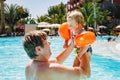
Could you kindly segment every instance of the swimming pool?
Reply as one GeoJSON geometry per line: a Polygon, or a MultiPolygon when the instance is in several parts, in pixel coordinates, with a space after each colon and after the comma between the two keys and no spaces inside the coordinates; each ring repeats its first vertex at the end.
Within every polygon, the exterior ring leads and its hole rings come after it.
{"type": "MultiPolygon", "coordinates": [[[[22,41],[23,37],[7,37],[5,38],[0,38],[0,80],[25,80],[25,77],[24,72],[25,66],[28,62],[30,60],[24,50],[22,46],[22,41]]],[[[106,50],[109,48],[106,46],[103,47],[105,48],[100,47],[100,41],[102,44],[107,45],[106,40],[105,42],[106,37],[99,37],[98,36],[97,41],[94,45],[93,43],[93,53],[91,63],[91,78],[87,80],[120,80],[120,60],[116,58],[120,57],[119,55],[115,56],[116,55],[112,55],[115,57],[111,57],[111,55],[112,51],[111,53],[110,50],[106,50]],[[103,56],[105,55],[102,53],[107,53],[107,56],[103,56]],[[110,56],[108,55],[109,53],[110,55],[110,56]],[[98,42],[99,44],[97,44],[98,42]],[[100,55],[101,54],[103,55],[100,55]]],[[[57,37],[51,37],[53,38],[49,38],[50,43],[51,41],[51,45],[52,53],[53,53],[51,57],[53,57],[57,55],[63,48],[62,49],[63,40],[61,38],[57,37]],[[57,44],[57,48],[56,46],[57,44]]],[[[64,65],[68,66],[72,66],[73,60],[75,56],[75,55],[73,52],[65,62],[64,65]]]]}

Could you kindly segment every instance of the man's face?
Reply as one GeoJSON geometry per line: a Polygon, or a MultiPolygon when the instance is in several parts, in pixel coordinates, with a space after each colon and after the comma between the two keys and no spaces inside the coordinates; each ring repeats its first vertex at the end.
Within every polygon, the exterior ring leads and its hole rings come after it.
{"type": "Polygon", "coordinates": [[[44,49],[43,54],[45,54],[45,56],[49,58],[52,53],[51,54],[50,44],[52,43],[48,42],[50,41],[44,40],[44,49]]]}

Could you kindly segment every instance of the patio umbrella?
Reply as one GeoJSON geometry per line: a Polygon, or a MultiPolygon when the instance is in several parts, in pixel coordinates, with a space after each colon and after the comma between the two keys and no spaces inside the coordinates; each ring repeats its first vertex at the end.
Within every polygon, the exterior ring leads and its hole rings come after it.
{"type": "Polygon", "coordinates": [[[41,30],[46,31],[50,32],[50,29],[43,29],[41,30]]]}
{"type": "Polygon", "coordinates": [[[120,25],[116,26],[114,29],[115,31],[119,31],[120,33],[120,25]]]}
{"type": "Polygon", "coordinates": [[[60,25],[61,24],[51,24],[50,27],[58,28],[60,25]]]}
{"type": "Polygon", "coordinates": [[[49,25],[51,23],[45,22],[41,22],[37,24],[41,25],[49,25]]]}
{"type": "Polygon", "coordinates": [[[106,26],[100,25],[102,26],[98,26],[98,28],[108,28],[106,26]]]}
{"type": "Polygon", "coordinates": [[[89,30],[93,30],[93,28],[92,27],[88,27],[89,30]]]}
{"type": "Polygon", "coordinates": [[[47,22],[40,22],[42,23],[38,23],[38,27],[49,27],[51,25],[47,22]]]}
{"type": "Polygon", "coordinates": [[[117,26],[115,28],[119,29],[117,28],[120,28],[120,25],[117,26]]]}

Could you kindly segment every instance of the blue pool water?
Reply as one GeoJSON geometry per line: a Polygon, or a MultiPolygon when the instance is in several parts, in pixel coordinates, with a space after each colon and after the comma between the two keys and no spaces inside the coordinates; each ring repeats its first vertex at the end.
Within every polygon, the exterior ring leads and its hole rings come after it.
{"type": "MultiPolygon", "coordinates": [[[[28,62],[30,60],[24,50],[22,46],[22,41],[23,37],[7,37],[5,38],[0,38],[0,80],[25,80],[25,77],[24,72],[25,66],[28,62]]],[[[106,53],[111,53],[107,51],[109,50],[104,50],[104,52],[101,51],[101,53],[98,49],[103,47],[94,47],[94,44],[93,47],[96,51],[93,50],[93,53],[91,63],[91,78],[87,80],[120,80],[120,60],[116,59],[119,56],[114,56],[114,58],[107,56],[107,57],[103,55],[97,55],[97,50],[98,50],[101,54],[105,52],[106,53]]],[[[61,50],[63,50],[62,46],[63,42],[63,40],[61,38],[57,37],[51,37],[53,38],[49,38],[50,43],[51,41],[51,45],[52,53],[53,53],[51,57],[53,57],[57,55],[61,50]]],[[[73,60],[75,56],[75,55],[73,52],[65,62],[63,65],[70,66],[72,66],[73,60]]],[[[97,41],[99,41],[100,40],[101,42],[108,38],[105,37],[97,37],[97,41]]],[[[95,44],[95,46],[98,46],[98,44],[95,44]]],[[[107,49],[107,46],[104,48],[107,49]]]]}

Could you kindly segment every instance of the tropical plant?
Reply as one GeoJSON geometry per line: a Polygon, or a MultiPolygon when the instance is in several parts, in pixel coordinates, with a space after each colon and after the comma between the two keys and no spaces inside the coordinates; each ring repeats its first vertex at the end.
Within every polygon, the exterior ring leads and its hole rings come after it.
{"type": "Polygon", "coordinates": [[[50,19],[47,15],[45,15],[38,17],[37,15],[37,21],[38,23],[43,22],[47,22],[51,23],[51,19],[50,21],[51,17],[50,19]]]}
{"type": "MultiPolygon", "coordinates": [[[[97,2],[85,2],[83,7],[79,7],[79,9],[82,13],[84,17],[85,21],[85,24],[88,28],[88,26],[92,26],[90,27],[94,26],[94,22],[96,22],[98,24],[102,24],[104,20],[110,12],[106,10],[105,11],[102,9],[101,8],[98,4],[97,2]],[[96,15],[96,16],[95,17],[95,15],[96,15]]],[[[85,0],[85,1],[86,1],[87,0],[85,0]]]]}
{"type": "Polygon", "coordinates": [[[62,3],[58,5],[58,22],[56,23],[60,23],[60,24],[66,21],[66,14],[65,5],[62,3]]]}
{"type": "Polygon", "coordinates": [[[79,7],[79,9],[82,13],[84,17],[85,23],[85,25],[90,26],[93,24],[94,20],[93,16],[94,18],[94,13],[93,6],[91,2],[87,3],[85,2],[84,6],[83,7],[79,7]]]}
{"type": "Polygon", "coordinates": [[[0,34],[4,34],[5,32],[5,22],[4,9],[4,0],[0,0],[0,5],[1,5],[0,9],[2,10],[0,10],[1,16],[0,15],[1,22],[0,20],[1,24],[0,29],[0,34]]]}
{"type": "Polygon", "coordinates": [[[37,15],[37,21],[38,23],[43,22],[55,23],[59,23],[60,24],[66,21],[66,11],[65,6],[62,2],[59,4],[54,6],[50,6],[48,10],[48,14],[43,15],[39,17],[37,15]]]}
{"type": "Polygon", "coordinates": [[[25,7],[24,9],[21,5],[19,8],[18,6],[17,12],[18,18],[19,20],[24,19],[29,16],[29,12],[25,7]]]}
{"type": "Polygon", "coordinates": [[[30,21],[30,24],[36,24],[36,22],[34,18],[33,17],[30,21]]]}
{"type": "Polygon", "coordinates": [[[12,30],[13,33],[14,31],[14,26],[17,22],[19,19],[17,13],[17,8],[19,8],[19,7],[16,3],[15,5],[11,4],[10,6],[8,5],[5,6],[5,17],[6,15],[5,20],[8,25],[9,25],[12,30]]]}
{"type": "Polygon", "coordinates": [[[13,32],[14,32],[14,28],[15,24],[17,24],[18,21],[27,17],[28,17],[29,13],[26,8],[25,10],[23,7],[19,6],[16,4],[12,5],[14,4],[9,5],[11,6],[7,5],[5,7],[5,17],[6,15],[5,20],[7,25],[9,25],[12,31],[13,32]]]}
{"type": "Polygon", "coordinates": [[[49,10],[48,11],[48,16],[52,19],[52,23],[56,23],[57,22],[58,10],[57,12],[58,9],[57,8],[59,7],[55,6],[50,6],[49,10]]]}
{"type": "Polygon", "coordinates": [[[48,10],[48,15],[51,19],[52,23],[59,23],[60,24],[66,21],[66,13],[65,6],[61,1],[61,3],[55,6],[50,6],[50,8],[48,10]]]}

